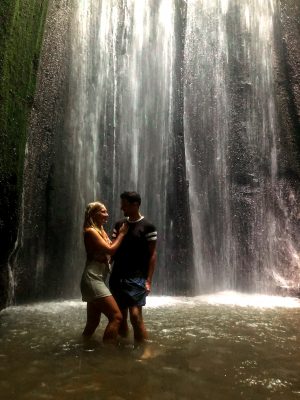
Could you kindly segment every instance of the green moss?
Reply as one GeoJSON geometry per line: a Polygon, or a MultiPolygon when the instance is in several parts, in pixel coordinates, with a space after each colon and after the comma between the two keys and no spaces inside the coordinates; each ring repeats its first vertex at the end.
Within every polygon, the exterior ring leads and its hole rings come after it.
{"type": "Polygon", "coordinates": [[[8,278],[6,265],[8,257],[13,248],[17,236],[18,218],[18,210],[20,205],[25,147],[29,117],[33,102],[36,82],[36,77],[46,14],[48,6],[48,0],[0,0],[0,241],[1,245],[0,260],[0,309],[6,304],[7,294],[7,284],[8,278]]]}
{"type": "Polygon", "coordinates": [[[0,35],[1,39],[0,46],[0,113],[1,147],[0,178],[17,175],[17,186],[21,188],[25,146],[27,133],[28,119],[32,107],[36,81],[36,76],[42,40],[44,25],[48,4],[48,0],[1,0],[0,11],[0,35]]]}

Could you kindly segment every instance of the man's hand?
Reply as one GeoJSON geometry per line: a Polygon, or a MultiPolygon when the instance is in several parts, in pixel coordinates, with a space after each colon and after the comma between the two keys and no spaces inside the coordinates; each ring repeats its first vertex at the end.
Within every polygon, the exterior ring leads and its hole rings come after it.
{"type": "Polygon", "coordinates": [[[151,281],[147,279],[145,283],[145,287],[147,292],[147,296],[151,291],[151,281]]]}

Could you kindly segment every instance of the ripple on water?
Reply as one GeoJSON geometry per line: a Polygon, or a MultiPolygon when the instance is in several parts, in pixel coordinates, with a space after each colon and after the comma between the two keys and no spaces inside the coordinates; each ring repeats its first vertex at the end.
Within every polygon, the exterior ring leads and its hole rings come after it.
{"type": "Polygon", "coordinates": [[[300,309],[295,307],[258,308],[254,306],[214,304],[198,298],[161,298],[154,298],[145,309],[145,317],[151,340],[147,354],[133,349],[132,336],[115,350],[104,348],[100,341],[107,321],[103,318],[93,340],[83,344],[80,336],[85,322],[85,309],[80,301],[45,303],[32,306],[10,308],[1,313],[0,344],[1,377],[0,382],[1,393],[8,398],[36,399],[49,398],[62,400],[69,399],[107,399],[115,397],[131,399],[129,392],[136,393],[136,381],[143,383],[138,386],[137,398],[146,398],[151,392],[151,398],[171,400],[176,392],[177,399],[207,397],[208,393],[213,400],[238,398],[243,391],[244,397],[264,400],[280,393],[285,400],[293,399],[300,387],[298,372],[300,367],[298,325],[300,309]]]}

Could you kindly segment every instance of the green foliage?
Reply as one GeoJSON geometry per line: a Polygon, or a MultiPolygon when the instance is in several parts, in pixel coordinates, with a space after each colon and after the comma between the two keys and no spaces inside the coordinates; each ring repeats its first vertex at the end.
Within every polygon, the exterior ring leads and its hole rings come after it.
{"type": "Polygon", "coordinates": [[[17,185],[21,186],[28,119],[32,107],[36,81],[36,76],[43,34],[44,23],[48,4],[48,0],[1,0],[0,7],[0,102],[0,135],[1,139],[0,158],[0,178],[6,180],[4,177],[17,176],[17,185]]]}

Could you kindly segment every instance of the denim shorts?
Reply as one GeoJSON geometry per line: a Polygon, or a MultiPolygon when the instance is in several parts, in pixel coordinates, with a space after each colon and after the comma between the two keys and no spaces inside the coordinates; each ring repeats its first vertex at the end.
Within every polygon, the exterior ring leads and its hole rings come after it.
{"type": "Polygon", "coordinates": [[[145,285],[146,279],[138,277],[139,278],[124,278],[114,282],[111,282],[110,289],[120,309],[122,309],[134,306],[144,306],[146,303],[146,299],[147,293],[145,285]]]}

